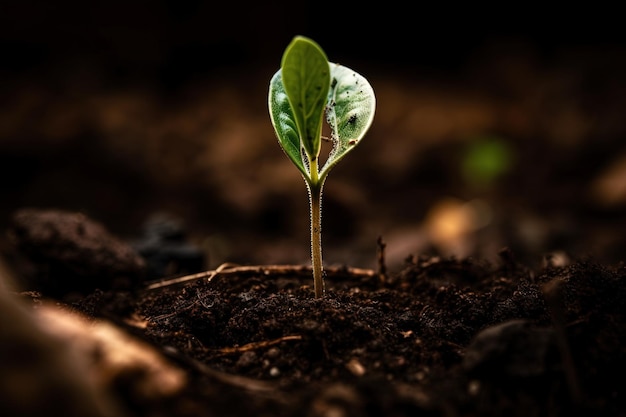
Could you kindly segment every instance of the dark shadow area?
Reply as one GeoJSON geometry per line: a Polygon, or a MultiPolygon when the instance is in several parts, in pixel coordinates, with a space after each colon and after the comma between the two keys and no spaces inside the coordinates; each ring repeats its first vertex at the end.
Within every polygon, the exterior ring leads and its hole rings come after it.
{"type": "Polygon", "coordinates": [[[262,6],[256,4],[164,1],[50,2],[34,0],[3,4],[0,20],[1,70],[0,171],[3,194],[0,223],[5,228],[12,213],[23,206],[86,212],[129,240],[137,238],[152,213],[165,211],[183,220],[214,266],[224,262],[308,262],[308,215],[305,186],[276,143],[267,111],[267,83],[279,66],[283,49],[296,33],[312,37],[325,49],[330,60],[352,67],[371,81],[379,101],[374,125],[361,146],[330,174],[324,198],[324,237],[327,262],[372,266],[377,236],[387,238],[391,263],[398,266],[409,253],[434,253],[493,257],[500,247],[513,247],[521,258],[537,263],[546,252],[562,251],[574,257],[591,255],[610,262],[619,261],[623,238],[617,231],[626,219],[624,124],[622,114],[626,89],[624,39],[617,15],[606,9],[550,9],[528,5],[495,8],[418,6],[414,11],[399,1],[375,5],[276,2],[262,6]]]}

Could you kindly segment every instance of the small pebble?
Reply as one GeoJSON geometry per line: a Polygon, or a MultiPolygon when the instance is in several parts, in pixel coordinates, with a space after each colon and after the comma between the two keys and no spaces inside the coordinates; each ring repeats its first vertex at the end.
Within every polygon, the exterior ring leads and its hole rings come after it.
{"type": "Polygon", "coordinates": [[[272,367],[269,372],[269,375],[273,377],[276,377],[280,375],[280,370],[276,367],[272,367]]]}

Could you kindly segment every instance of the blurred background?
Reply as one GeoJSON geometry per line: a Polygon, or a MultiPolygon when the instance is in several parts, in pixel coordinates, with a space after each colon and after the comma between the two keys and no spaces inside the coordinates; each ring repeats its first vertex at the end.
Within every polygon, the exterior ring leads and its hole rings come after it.
{"type": "Polygon", "coordinates": [[[358,3],[278,2],[259,3],[157,0],[96,2],[24,0],[0,5],[1,88],[0,107],[0,226],[4,231],[15,211],[27,207],[83,212],[129,242],[138,242],[155,221],[167,221],[185,231],[188,241],[206,255],[207,269],[225,262],[254,264],[309,263],[309,214],[305,183],[278,146],[267,110],[267,89],[285,48],[295,34],[310,36],[322,46],[330,60],[354,69],[370,81],[377,96],[377,113],[366,139],[332,171],[325,186],[322,221],[325,263],[376,268],[377,238],[385,240],[388,267],[399,268],[407,257],[421,253],[492,258],[505,246],[511,248],[519,260],[533,264],[550,252],[573,258],[590,256],[608,263],[623,261],[626,236],[626,34],[618,12],[600,6],[549,8],[522,3],[500,7],[408,5],[394,0],[367,6],[358,3]]]}

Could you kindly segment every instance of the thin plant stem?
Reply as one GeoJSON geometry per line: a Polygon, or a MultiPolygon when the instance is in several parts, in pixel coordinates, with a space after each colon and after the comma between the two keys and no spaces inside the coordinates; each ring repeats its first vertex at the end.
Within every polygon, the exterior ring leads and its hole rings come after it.
{"type": "Polygon", "coordinates": [[[321,231],[321,210],[322,188],[322,182],[314,185],[308,184],[310,201],[311,227],[311,254],[315,296],[317,298],[323,297],[325,290],[324,286],[322,254],[321,231]]]}
{"type": "Polygon", "coordinates": [[[310,178],[306,181],[309,194],[311,233],[311,255],[313,276],[315,297],[320,299],[325,293],[323,272],[321,233],[321,206],[322,192],[325,176],[319,177],[318,167],[319,159],[317,155],[308,155],[309,163],[309,170],[310,178]]]}

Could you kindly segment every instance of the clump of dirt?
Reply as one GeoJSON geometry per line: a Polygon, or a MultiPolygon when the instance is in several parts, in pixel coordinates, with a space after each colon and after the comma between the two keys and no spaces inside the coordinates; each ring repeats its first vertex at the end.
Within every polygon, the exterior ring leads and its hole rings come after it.
{"type": "Polygon", "coordinates": [[[97,289],[107,289],[114,287],[125,289],[136,287],[146,275],[146,260],[124,241],[110,233],[104,225],[79,212],[25,208],[16,211],[11,219],[10,226],[7,233],[12,246],[16,249],[13,254],[17,255],[13,261],[22,263],[20,270],[22,279],[27,280],[29,289],[39,290],[49,295],[61,298],[73,293],[88,294],[97,289]]]}

